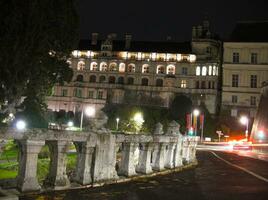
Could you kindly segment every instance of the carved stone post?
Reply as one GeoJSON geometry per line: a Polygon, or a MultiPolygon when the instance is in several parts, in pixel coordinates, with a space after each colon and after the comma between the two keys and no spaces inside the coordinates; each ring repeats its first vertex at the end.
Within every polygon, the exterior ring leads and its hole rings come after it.
{"type": "Polygon", "coordinates": [[[182,149],[183,141],[181,137],[180,137],[177,142],[176,145],[174,152],[174,167],[178,167],[183,165],[183,161],[182,157],[183,157],[182,153],[182,149]]]}
{"type": "Polygon", "coordinates": [[[134,156],[135,151],[139,144],[135,143],[125,142],[127,143],[123,143],[122,156],[121,161],[119,165],[119,172],[117,172],[121,175],[130,176],[132,176],[136,174],[135,167],[135,154],[134,156]]]}
{"type": "Polygon", "coordinates": [[[86,185],[92,183],[92,159],[95,148],[88,142],[74,142],[75,148],[76,146],[77,155],[77,159],[75,175],[72,179],[74,181],[83,185],[86,185]]]}
{"type": "Polygon", "coordinates": [[[152,169],[156,171],[160,171],[164,169],[165,161],[166,148],[167,144],[165,143],[156,143],[153,149],[152,169]]]}
{"type": "Polygon", "coordinates": [[[187,164],[189,161],[189,142],[187,137],[186,137],[184,138],[183,139],[183,144],[182,151],[183,163],[187,164]]]}
{"type": "Polygon", "coordinates": [[[39,184],[38,185],[37,174],[37,166],[38,154],[45,143],[45,141],[22,140],[21,140],[17,140],[19,147],[20,152],[19,153],[19,167],[17,179],[17,185],[20,190],[24,192],[29,191],[35,191],[40,189],[41,188],[39,184]]]}
{"type": "Polygon", "coordinates": [[[168,147],[165,158],[165,167],[170,169],[174,168],[174,152],[176,145],[176,143],[170,143],[168,146],[168,147]]]}
{"type": "Polygon", "coordinates": [[[152,147],[153,147],[152,143],[142,143],[141,142],[140,147],[139,162],[137,167],[136,170],[138,172],[146,174],[152,173],[151,161],[151,157],[152,147]]]}
{"type": "Polygon", "coordinates": [[[47,141],[50,151],[50,164],[49,173],[45,181],[45,186],[50,187],[57,189],[68,187],[70,184],[69,180],[66,173],[67,156],[66,156],[69,146],[69,142],[65,141],[57,141],[53,140],[55,141],[47,141]]]}

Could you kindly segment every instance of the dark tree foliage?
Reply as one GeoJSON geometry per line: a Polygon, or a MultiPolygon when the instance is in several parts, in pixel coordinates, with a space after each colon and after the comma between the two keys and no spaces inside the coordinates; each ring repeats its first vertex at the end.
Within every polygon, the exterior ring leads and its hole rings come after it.
{"type": "Polygon", "coordinates": [[[0,39],[0,111],[11,105],[16,105],[21,101],[21,97],[25,98],[19,108],[24,111],[26,117],[32,116],[39,116],[40,119],[35,119],[36,121],[41,120],[43,115],[37,115],[46,110],[46,105],[44,99],[52,90],[53,85],[58,82],[70,81],[72,77],[72,71],[68,66],[66,61],[73,49],[77,46],[78,36],[78,19],[75,8],[74,0],[2,0],[0,3],[0,18],[1,22],[0,39]]]}

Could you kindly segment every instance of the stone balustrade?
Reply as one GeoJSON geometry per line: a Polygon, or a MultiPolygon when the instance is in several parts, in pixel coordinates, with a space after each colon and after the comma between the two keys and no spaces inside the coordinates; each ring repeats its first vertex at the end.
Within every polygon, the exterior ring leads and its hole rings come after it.
{"type": "MultiPolygon", "coordinates": [[[[167,169],[171,169],[196,162],[195,154],[198,137],[181,136],[178,129],[174,128],[173,131],[169,128],[165,135],[160,127],[160,131],[149,134],[113,134],[106,130],[91,131],[85,132],[58,131],[35,129],[28,130],[21,132],[9,129],[0,129],[0,139],[16,139],[19,149],[19,169],[17,179],[17,187],[22,191],[35,191],[41,189],[37,179],[37,164],[38,154],[44,145],[48,145],[50,152],[50,165],[48,175],[44,182],[44,187],[55,189],[67,188],[70,187],[70,182],[75,182],[85,186],[93,183],[110,181],[119,179],[123,177],[129,177],[141,174],[149,174],[167,169]],[[68,177],[66,173],[66,157],[69,147],[72,143],[76,146],[77,159],[75,172],[72,177],[68,177]]],[[[173,123],[173,128],[177,125],[173,123]]]]}

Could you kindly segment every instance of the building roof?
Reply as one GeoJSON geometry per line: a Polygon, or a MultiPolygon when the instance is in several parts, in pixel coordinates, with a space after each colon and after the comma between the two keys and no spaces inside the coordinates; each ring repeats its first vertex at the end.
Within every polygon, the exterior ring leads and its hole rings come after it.
{"type": "MultiPolygon", "coordinates": [[[[189,42],[183,42],[163,41],[131,41],[130,48],[126,49],[125,46],[125,41],[123,40],[113,40],[113,51],[125,51],[142,52],[146,52],[167,53],[183,53],[187,54],[191,53],[191,43],[189,42]]],[[[98,40],[97,45],[93,45],[91,44],[91,40],[80,40],[78,50],[87,50],[100,51],[101,49],[101,43],[104,41],[98,40]]]]}
{"type": "Polygon", "coordinates": [[[235,27],[230,37],[227,41],[228,42],[268,42],[268,21],[246,21],[242,22],[238,22],[235,27]]]}

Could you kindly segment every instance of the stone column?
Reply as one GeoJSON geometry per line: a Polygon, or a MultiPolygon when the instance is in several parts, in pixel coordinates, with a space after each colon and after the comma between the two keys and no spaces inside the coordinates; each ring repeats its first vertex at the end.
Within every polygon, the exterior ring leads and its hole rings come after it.
{"type": "Polygon", "coordinates": [[[17,140],[19,147],[19,167],[17,179],[17,185],[19,189],[23,192],[30,191],[35,191],[40,189],[41,188],[39,184],[38,185],[37,174],[37,166],[38,154],[45,143],[45,141],[22,140],[21,140],[17,140]]]}
{"type": "Polygon", "coordinates": [[[183,163],[187,164],[189,161],[189,143],[188,138],[183,138],[183,144],[182,151],[183,163]]]}
{"type": "Polygon", "coordinates": [[[165,167],[170,169],[174,168],[174,152],[176,145],[175,143],[170,143],[168,146],[167,152],[165,158],[166,156],[165,161],[165,167]]]}
{"type": "Polygon", "coordinates": [[[135,166],[135,154],[134,156],[135,151],[138,146],[138,144],[137,143],[125,142],[127,143],[123,143],[122,156],[119,166],[119,170],[118,174],[120,175],[131,176],[136,175],[135,166]]]}
{"type": "Polygon", "coordinates": [[[146,174],[152,173],[151,161],[151,157],[152,147],[153,147],[152,143],[141,143],[140,145],[139,162],[137,167],[136,170],[138,172],[146,174]]]}
{"type": "Polygon", "coordinates": [[[45,186],[50,187],[55,189],[59,189],[68,187],[70,184],[69,180],[66,173],[67,155],[68,148],[70,144],[66,141],[57,141],[53,140],[55,141],[47,141],[50,151],[50,164],[49,173],[45,181],[45,186]]]}
{"type": "Polygon", "coordinates": [[[76,146],[77,156],[77,161],[76,165],[75,176],[71,179],[74,181],[80,184],[85,185],[92,183],[92,159],[94,152],[95,148],[88,142],[74,142],[75,148],[76,146]]]}
{"type": "Polygon", "coordinates": [[[154,146],[153,151],[152,168],[152,169],[156,171],[160,171],[164,169],[165,161],[166,148],[167,144],[163,143],[156,143],[154,146]]]}
{"type": "Polygon", "coordinates": [[[179,138],[174,151],[174,167],[178,167],[183,165],[182,154],[182,146],[183,142],[181,138],[179,138]]]}

